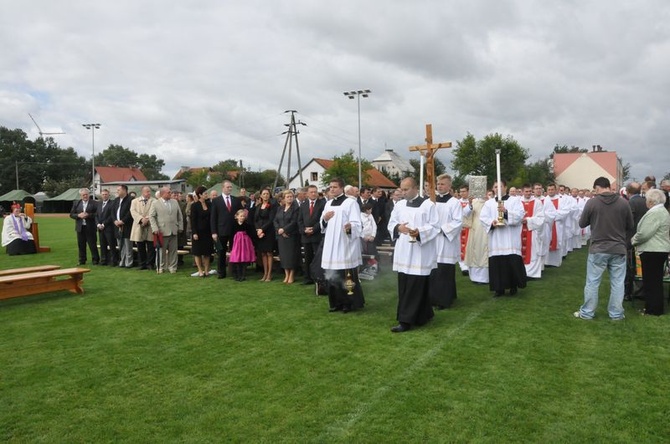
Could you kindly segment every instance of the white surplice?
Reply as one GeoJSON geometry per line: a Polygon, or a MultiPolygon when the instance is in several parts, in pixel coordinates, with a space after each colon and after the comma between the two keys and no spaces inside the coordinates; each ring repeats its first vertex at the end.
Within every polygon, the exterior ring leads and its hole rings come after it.
{"type": "MultiPolygon", "coordinates": [[[[437,211],[433,202],[426,198],[418,207],[408,206],[406,200],[399,201],[393,208],[388,225],[388,230],[392,235],[397,237],[393,258],[393,270],[399,272],[412,275],[429,276],[432,269],[437,268],[436,238],[440,232],[437,211]],[[411,229],[419,229],[419,238],[414,242],[410,242],[410,235],[395,232],[396,226],[405,223],[411,229]]],[[[423,199],[419,197],[415,199],[423,199]]]]}
{"type": "Polygon", "coordinates": [[[322,268],[326,270],[342,270],[355,268],[362,264],[361,247],[360,239],[362,231],[360,208],[357,201],[353,199],[344,198],[341,204],[336,206],[332,205],[335,200],[329,200],[324,208],[321,219],[322,232],[324,236],[324,241],[322,257],[322,268]],[[334,216],[324,224],[324,216],[330,211],[334,211],[334,216]],[[350,233],[346,233],[344,227],[348,222],[352,227],[350,233]]]}

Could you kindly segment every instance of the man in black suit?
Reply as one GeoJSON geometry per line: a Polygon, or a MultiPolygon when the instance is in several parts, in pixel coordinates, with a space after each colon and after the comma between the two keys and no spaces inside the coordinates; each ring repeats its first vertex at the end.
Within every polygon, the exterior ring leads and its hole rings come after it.
{"type": "Polygon", "coordinates": [[[236,212],[242,208],[239,198],[231,195],[232,189],[232,183],[226,179],[222,186],[222,195],[216,198],[211,201],[211,217],[210,221],[213,242],[222,249],[218,253],[219,256],[217,268],[218,278],[223,280],[226,276],[226,252],[232,249],[232,232],[235,221],[234,216],[236,212]]]}
{"type": "Polygon", "coordinates": [[[312,185],[307,188],[306,195],[307,197],[299,209],[299,217],[298,222],[304,254],[304,279],[303,284],[308,285],[314,283],[311,273],[311,264],[314,259],[316,251],[322,238],[320,226],[320,220],[325,204],[325,199],[318,199],[318,190],[316,186],[312,185]]]}
{"type": "Polygon", "coordinates": [[[101,257],[100,265],[108,265],[113,266],[118,265],[118,258],[117,245],[112,215],[112,209],[113,203],[109,198],[109,190],[103,189],[101,193],[102,200],[98,202],[98,206],[96,216],[96,222],[99,238],[101,257]]]}
{"type": "Polygon", "coordinates": [[[130,209],[132,199],[128,194],[128,189],[126,185],[119,185],[117,188],[117,198],[114,200],[112,210],[112,217],[115,228],[115,234],[117,237],[120,248],[120,257],[119,266],[123,268],[132,268],[133,264],[133,254],[132,243],[130,239],[133,221],[130,209]]]}
{"type": "Polygon", "coordinates": [[[97,265],[100,259],[96,243],[96,219],[97,207],[96,202],[90,199],[90,194],[88,189],[82,188],[79,192],[81,199],[74,203],[69,216],[76,221],[75,230],[77,234],[79,265],[84,265],[87,259],[86,246],[88,244],[92,259],[92,264],[97,265]]]}

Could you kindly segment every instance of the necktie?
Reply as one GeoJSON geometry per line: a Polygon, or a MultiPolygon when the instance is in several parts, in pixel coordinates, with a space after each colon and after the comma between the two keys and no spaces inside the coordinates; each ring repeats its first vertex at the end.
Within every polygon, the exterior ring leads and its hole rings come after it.
{"type": "Polygon", "coordinates": [[[311,217],[313,215],[314,203],[314,201],[310,201],[309,213],[311,217]]]}
{"type": "Polygon", "coordinates": [[[229,212],[231,211],[231,207],[230,198],[229,196],[226,196],[226,205],[229,212]]]}

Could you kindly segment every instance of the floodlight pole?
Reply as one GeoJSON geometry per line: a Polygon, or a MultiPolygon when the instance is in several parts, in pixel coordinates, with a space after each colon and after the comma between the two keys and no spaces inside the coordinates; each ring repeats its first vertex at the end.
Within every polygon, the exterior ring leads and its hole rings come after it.
{"type": "Polygon", "coordinates": [[[371,92],[371,90],[367,89],[365,90],[349,91],[345,91],[343,94],[350,99],[357,98],[358,122],[358,184],[359,190],[362,189],[362,184],[361,147],[361,123],[360,100],[361,96],[367,98],[371,92]]]}
{"type": "Polygon", "coordinates": [[[101,124],[97,123],[87,123],[82,125],[83,127],[91,130],[92,138],[92,195],[95,201],[96,190],[95,183],[95,162],[94,158],[95,156],[95,151],[94,138],[95,130],[100,128],[101,124]]]}

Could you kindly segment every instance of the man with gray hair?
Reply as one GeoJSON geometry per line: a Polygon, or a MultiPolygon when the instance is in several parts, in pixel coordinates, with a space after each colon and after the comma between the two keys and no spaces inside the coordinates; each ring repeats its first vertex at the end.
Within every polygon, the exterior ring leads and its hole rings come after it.
{"type": "Polygon", "coordinates": [[[75,230],[77,234],[78,252],[78,265],[84,265],[87,259],[86,246],[90,249],[93,264],[97,265],[100,259],[96,243],[96,222],[97,206],[95,202],[90,199],[90,193],[87,188],[79,189],[80,199],[74,203],[69,216],[76,221],[75,230]]]}
{"type": "Polygon", "coordinates": [[[153,234],[158,236],[161,241],[161,254],[163,260],[156,272],[162,273],[166,270],[173,274],[177,273],[178,259],[177,236],[183,229],[183,222],[182,213],[177,202],[171,198],[171,192],[169,187],[162,187],[160,191],[160,199],[153,202],[150,211],[150,223],[153,234]]]}
{"type": "Polygon", "coordinates": [[[132,201],[130,211],[133,218],[133,224],[131,232],[130,240],[136,243],[138,254],[138,258],[140,269],[144,270],[153,268],[155,260],[155,249],[153,246],[153,238],[150,221],[150,212],[152,204],[157,200],[152,197],[151,187],[147,186],[143,186],[141,190],[141,196],[132,201]]]}

